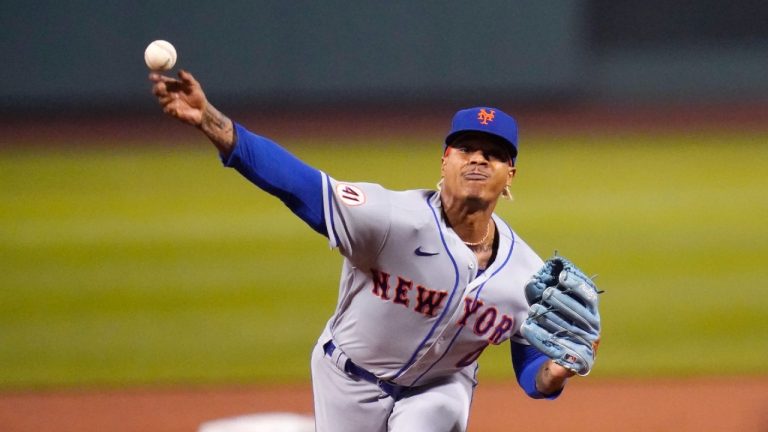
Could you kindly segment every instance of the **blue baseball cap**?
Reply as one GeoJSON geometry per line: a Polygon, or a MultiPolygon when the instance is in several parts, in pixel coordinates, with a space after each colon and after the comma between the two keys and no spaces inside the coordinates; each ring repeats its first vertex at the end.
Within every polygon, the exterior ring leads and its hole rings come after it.
{"type": "Polygon", "coordinates": [[[446,137],[444,145],[448,146],[460,135],[467,132],[479,132],[488,134],[499,138],[508,145],[508,149],[514,165],[518,152],[518,130],[516,122],[511,116],[496,108],[490,107],[474,107],[459,111],[454,115],[449,133],[446,137]]]}

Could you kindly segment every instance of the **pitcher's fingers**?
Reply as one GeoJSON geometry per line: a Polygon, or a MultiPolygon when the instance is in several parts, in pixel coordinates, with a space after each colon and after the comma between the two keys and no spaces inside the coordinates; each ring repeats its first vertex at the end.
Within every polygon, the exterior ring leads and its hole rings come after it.
{"type": "Polygon", "coordinates": [[[158,96],[158,101],[160,105],[165,106],[171,103],[178,98],[174,96],[177,96],[174,94],[166,94],[164,95],[158,96]]]}
{"type": "Polygon", "coordinates": [[[194,80],[194,78],[191,73],[181,68],[178,72],[178,76],[180,80],[190,82],[194,80]]]}
{"type": "Polygon", "coordinates": [[[155,96],[160,97],[168,95],[168,91],[167,87],[165,83],[159,82],[153,86],[152,91],[155,96]]]}
{"type": "Polygon", "coordinates": [[[199,84],[192,74],[184,69],[180,69],[178,73],[179,78],[183,83],[188,85],[199,86],[199,84]]]}
{"type": "Polygon", "coordinates": [[[162,83],[178,83],[182,82],[179,79],[154,72],[153,72],[148,75],[150,80],[156,83],[164,82],[162,83]]]}
{"type": "Polygon", "coordinates": [[[163,111],[167,114],[174,116],[177,116],[178,110],[176,105],[174,104],[169,104],[164,106],[163,111]]]}

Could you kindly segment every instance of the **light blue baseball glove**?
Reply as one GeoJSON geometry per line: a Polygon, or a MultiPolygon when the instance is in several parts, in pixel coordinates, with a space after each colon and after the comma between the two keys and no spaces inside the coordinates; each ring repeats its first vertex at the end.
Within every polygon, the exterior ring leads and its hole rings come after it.
{"type": "Polygon", "coordinates": [[[601,323],[598,307],[599,295],[603,291],[598,291],[592,280],[567,259],[557,256],[546,261],[544,265],[531,279],[525,287],[525,295],[530,307],[528,318],[521,328],[522,335],[534,346],[560,365],[580,375],[587,375],[593,367],[600,338],[601,323]]]}

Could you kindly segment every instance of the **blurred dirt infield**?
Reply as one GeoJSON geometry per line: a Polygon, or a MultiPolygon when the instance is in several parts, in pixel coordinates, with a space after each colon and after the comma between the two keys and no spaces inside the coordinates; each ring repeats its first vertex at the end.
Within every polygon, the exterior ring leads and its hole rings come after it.
{"type": "MultiPolygon", "coordinates": [[[[768,432],[768,377],[757,378],[710,378],[667,380],[602,380],[580,379],[570,383],[565,393],[557,401],[537,401],[528,399],[514,382],[497,383],[487,382],[479,385],[472,407],[469,432],[497,432],[518,430],[585,432],[709,432],[768,432]]],[[[170,389],[110,391],[77,391],[14,393],[0,394],[0,430],[7,432],[57,431],[62,432],[171,432],[196,431],[201,423],[214,419],[265,412],[289,412],[311,415],[312,407],[311,389],[307,386],[284,386],[205,389],[170,389]]]]}

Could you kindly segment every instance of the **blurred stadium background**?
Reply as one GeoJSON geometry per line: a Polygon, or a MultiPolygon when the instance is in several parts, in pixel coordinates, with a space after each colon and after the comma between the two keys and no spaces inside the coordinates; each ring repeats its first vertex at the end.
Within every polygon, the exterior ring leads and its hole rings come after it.
{"type": "Polygon", "coordinates": [[[629,105],[640,103],[668,103],[763,102],[768,98],[766,4],[757,0],[743,0],[727,3],[705,0],[695,2],[538,1],[440,2],[246,1],[238,0],[223,5],[198,1],[135,2],[130,8],[120,2],[75,1],[65,5],[52,1],[39,1],[34,8],[21,1],[2,2],[0,51],[9,62],[0,72],[0,104],[5,114],[46,109],[58,114],[63,110],[152,111],[147,99],[143,49],[149,41],[160,38],[172,41],[180,53],[179,65],[197,73],[214,99],[233,107],[273,109],[286,106],[304,106],[320,109],[351,105],[373,107],[389,104],[403,110],[418,103],[448,105],[485,100],[495,104],[562,104],[600,101],[629,105]]]}
{"type": "MultiPolygon", "coordinates": [[[[220,166],[213,149],[197,132],[163,117],[151,95],[142,56],[145,46],[154,39],[169,39],[180,53],[177,66],[190,70],[203,83],[213,104],[250,128],[275,139],[307,161],[340,179],[377,181],[391,188],[432,188],[437,179],[440,144],[454,110],[480,104],[498,106],[520,119],[522,145],[513,203],[502,203],[498,210],[543,257],[556,250],[582,264],[607,291],[602,305],[606,331],[594,379],[768,375],[768,296],[764,263],[768,260],[768,182],[764,170],[768,161],[768,3],[758,0],[677,2],[545,1],[425,2],[257,1],[67,2],[10,0],[0,4],[0,53],[6,61],[0,74],[0,392],[42,389],[308,382],[308,352],[334,306],[340,258],[279,203],[220,166]]],[[[481,378],[507,380],[513,375],[505,346],[484,355],[481,378]]]]}

